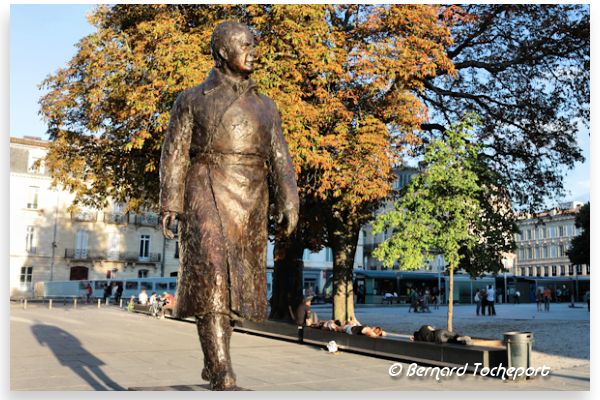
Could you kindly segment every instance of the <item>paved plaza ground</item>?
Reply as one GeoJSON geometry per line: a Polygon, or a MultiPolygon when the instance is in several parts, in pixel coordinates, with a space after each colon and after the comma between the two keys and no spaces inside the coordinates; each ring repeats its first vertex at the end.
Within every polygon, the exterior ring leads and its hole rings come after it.
{"type": "MultiPolygon", "coordinates": [[[[206,384],[200,378],[202,355],[194,324],[170,319],[158,320],[145,315],[129,313],[116,307],[79,306],[76,310],[68,306],[56,305],[50,310],[42,304],[30,304],[25,311],[18,303],[12,303],[10,319],[10,385],[12,391],[126,390],[131,387],[150,387],[206,384]]],[[[501,333],[510,330],[532,330],[535,335],[533,366],[541,366],[540,361],[552,361],[550,377],[532,379],[525,382],[510,382],[468,374],[463,377],[444,378],[438,383],[434,378],[390,377],[388,371],[393,361],[344,352],[332,354],[321,348],[234,332],[232,339],[232,358],[239,385],[250,390],[337,390],[342,391],[375,390],[384,391],[431,390],[590,390],[589,337],[589,315],[584,308],[568,309],[566,305],[557,305],[548,313],[535,313],[535,305],[498,305],[496,317],[476,317],[471,306],[455,306],[455,327],[457,331],[474,336],[501,338],[501,333]]],[[[444,327],[446,309],[433,310],[431,314],[410,314],[405,306],[359,307],[356,315],[362,323],[382,325],[388,330],[403,333],[411,332],[425,322],[444,327]]],[[[330,306],[317,306],[316,310],[325,318],[330,312],[330,306]]]]}

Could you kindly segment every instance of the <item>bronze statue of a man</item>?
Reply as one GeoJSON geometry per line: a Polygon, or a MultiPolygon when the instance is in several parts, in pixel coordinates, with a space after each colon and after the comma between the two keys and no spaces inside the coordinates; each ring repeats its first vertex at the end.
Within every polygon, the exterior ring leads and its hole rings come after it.
{"type": "Polygon", "coordinates": [[[229,21],[216,26],[211,38],[211,50],[216,64],[204,82],[181,93],[174,104],[162,149],[160,172],[160,201],[163,234],[170,239],[174,237],[169,228],[176,218],[180,220],[179,229],[181,254],[174,313],[179,317],[195,316],[204,359],[202,378],[209,381],[213,390],[234,389],[236,384],[229,353],[229,344],[234,321],[246,319],[260,321],[265,319],[267,308],[266,274],[267,222],[269,203],[269,181],[272,185],[281,230],[288,236],[297,224],[299,203],[295,173],[282,131],[279,113],[273,101],[257,91],[256,85],[250,78],[255,56],[253,35],[246,25],[229,21]]]}

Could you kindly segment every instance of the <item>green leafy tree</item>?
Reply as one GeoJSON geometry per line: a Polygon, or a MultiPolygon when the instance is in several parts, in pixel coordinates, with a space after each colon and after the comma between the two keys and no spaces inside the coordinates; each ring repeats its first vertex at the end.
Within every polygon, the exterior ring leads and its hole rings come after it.
{"type": "MultiPolygon", "coordinates": [[[[448,330],[452,330],[454,271],[462,265],[470,264],[472,274],[487,268],[477,257],[485,256],[485,261],[499,258],[501,251],[513,247],[511,231],[505,231],[502,224],[496,224],[497,220],[508,216],[499,205],[504,202],[494,199],[489,181],[482,181],[481,146],[473,141],[471,120],[467,120],[455,125],[445,132],[444,139],[432,140],[424,154],[423,169],[405,188],[400,198],[395,204],[393,210],[379,216],[373,225],[375,233],[386,231],[392,233],[382,244],[375,249],[374,254],[387,267],[397,266],[404,270],[414,270],[422,268],[435,254],[442,254],[448,265],[449,282],[448,295],[448,330]]],[[[513,228],[508,219],[507,225],[513,228]]]]}
{"type": "Polygon", "coordinates": [[[581,234],[575,237],[571,241],[571,245],[567,252],[567,254],[572,264],[583,265],[590,265],[590,201],[580,208],[576,215],[575,224],[576,227],[582,229],[581,234]]]}
{"type": "Polygon", "coordinates": [[[584,159],[577,143],[577,133],[582,129],[589,129],[590,77],[590,4],[469,4],[462,7],[464,17],[451,26],[454,42],[448,49],[448,56],[453,62],[458,75],[450,79],[442,73],[424,80],[425,91],[417,93],[428,107],[431,117],[421,128],[438,136],[467,112],[475,113],[480,119],[480,140],[485,150],[486,162],[498,175],[516,207],[535,213],[541,211],[549,198],[559,198],[563,195],[563,172],[584,159]]]}

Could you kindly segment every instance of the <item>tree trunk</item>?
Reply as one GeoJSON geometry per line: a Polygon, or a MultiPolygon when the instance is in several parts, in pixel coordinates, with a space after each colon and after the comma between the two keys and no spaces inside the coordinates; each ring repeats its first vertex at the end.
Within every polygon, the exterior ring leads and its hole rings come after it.
{"type": "Polygon", "coordinates": [[[449,275],[449,282],[448,299],[447,330],[451,332],[453,331],[452,318],[453,320],[453,300],[454,278],[454,264],[450,264],[449,275]]]}
{"type": "Polygon", "coordinates": [[[304,249],[303,241],[297,238],[297,233],[294,233],[288,240],[280,241],[276,241],[274,248],[274,266],[272,295],[270,303],[271,309],[269,319],[288,321],[292,320],[291,313],[295,312],[296,308],[302,301],[303,264],[302,257],[304,249]]]}
{"type": "Polygon", "coordinates": [[[334,259],[333,266],[333,308],[332,319],[337,320],[343,323],[351,318],[355,318],[354,310],[353,271],[354,260],[360,226],[354,227],[348,220],[350,219],[335,218],[340,213],[334,213],[334,218],[331,218],[328,224],[328,236],[334,259]]]}

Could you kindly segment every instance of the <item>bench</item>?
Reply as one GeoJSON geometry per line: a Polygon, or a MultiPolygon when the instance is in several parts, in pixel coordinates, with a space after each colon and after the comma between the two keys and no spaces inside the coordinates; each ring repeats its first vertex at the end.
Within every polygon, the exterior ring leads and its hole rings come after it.
{"type": "Polygon", "coordinates": [[[272,321],[257,323],[249,321],[245,321],[233,327],[236,331],[320,346],[326,346],[329,341],[335,341],[339,349],[356,353],[386,358],[399,361],[411,362],[444,367],[461,367],[468,363],[470,371],[475,368],[475,363],[479,363],[483,367],[491,368],[502,364],[506,367],[508,359],[506,349],[498,340],[474,339],[477,345],[439,344],[420,342],[412,342],[408,340],[408,336],[397,335],[380,338],[373,338],[323,330],[314,328],[300,328],[294,324],[272,321]]]}

